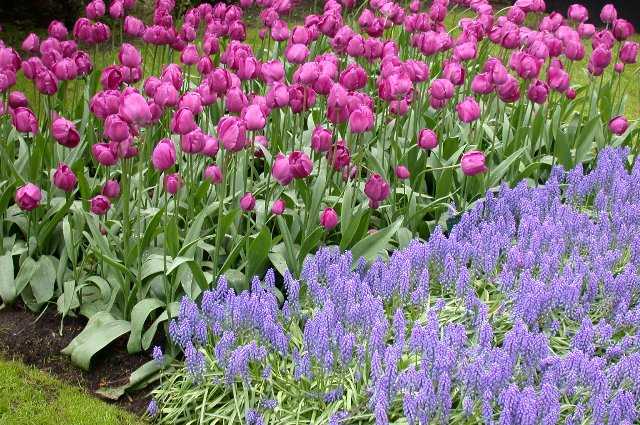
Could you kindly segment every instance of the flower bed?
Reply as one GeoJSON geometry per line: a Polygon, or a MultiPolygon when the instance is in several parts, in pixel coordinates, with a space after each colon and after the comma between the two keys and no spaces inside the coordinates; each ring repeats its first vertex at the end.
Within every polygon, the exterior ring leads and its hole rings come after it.
{"type": "Polygon", "coordinates": [[[437,230],[426,242],[414,241],[392,254],[388,261],[378,260],[369,265],[333,248],[324,248],[304,263],[301,280],[285,275],[286,299],[282,305],[271,272],[262,281],[254,279],[251,290],[235,294],[222,279],[215,290],[203,293],[201,304],[183,298],[178,316],[170,325],[171,340],[184,351],[185,359],[161,383],[151,407],[159,422],[177,424],[198,420],[208,423],[286,424],[345,423],[498,423],[502,424],[569,423],[635,424],[640,396],[637,343],[640,249],[639,225],[640,162],[627,172],[627,150],[604,150],[595,169],[584,175],[580,167],[566,173],[556,169],[542,188],[529,188],[523,183],[512,189],[505,187],[465,214],[448,236],[437,230]]]}

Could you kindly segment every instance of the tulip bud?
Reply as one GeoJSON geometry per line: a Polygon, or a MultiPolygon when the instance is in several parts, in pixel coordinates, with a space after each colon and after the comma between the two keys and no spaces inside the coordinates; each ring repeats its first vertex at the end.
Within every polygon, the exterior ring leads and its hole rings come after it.
{"type": "Polygon", "coordinates": [[[410,173],[407,167],[403,165],[397,165],[395,169],[395,174],[398,179],[403,180],[410,178],[410,173]]]}
{"type": "Polygon", "coordinates": [[[119,62],[123,65],[132,68],[140,66],[142,62],[142,57],[140,53],[136,47],[127,43],[122,44],[122,45],[118,55],[119,62]]]}
{"type": "Polygon", "coordinates": [[[38,123],[37,119],[35,115],[29,108],[23,107],[18,107],[13,111],[12,116],[12,122],[17,131],[24,133],[28,133],[35,134],[38,132],[38,123]]]}
{"type": "Polygon", "coordinates": [[[456,106],[457,113],[460,120],[465,123],[470,123],[476,120],[480,117],[480,107],[476,100],[471,97],[467,97],[461,102],[456,106]]]}
{"type": "Polygon", "coordinates": [[[166,192],[172,195],[176,194],[182,186],[182,181],[178,173],[171,174],[164,175],[163,184],[166,192]]]}
{"type": "Polygon", "coordinates": [[[29,107],[29,103],[27,97],[22,92],[18,91],[12,91],[9,95],[8,102],[9,106],[14,109],[15,109],[19,107],[29,107]]]}
{"type": "Polygon", "coordinates": [[[143,96],[136,92],[130,92],[122,97],[119,109],[119,115],[126,121],[131,124],[143,126],[147,124],[151,121],[151,111],[148,103],[143,96]]]}
{"type": "Polygon", "coordinates": [[[204,179],[209,182],[216,185],[222,182],[223,177],[221,169],[216,165],[210,165],[205,168],[204,173],[204,179]]]}
{"type": "Polygon", "coordinates": [[[225,149],[234,152],[242,150],[246,144],[246,127],[244,121],[238,117],[228,116],[224,116],[219,120],[217,127],[218,138],[222,143],[225,149]]]}
{"type": "Polygon", "coordinates": [[[117,144],[113,143],[98,143],[93,145],[91,149],[93,158],[100,164],[106,166],[112,166],[116,164],[118,160],[117,144]]]}
{"type": "Polygon", "coordinates": [[[219,148],[218,140],[214,137],[209,135],[205,135],[204,140],[204,144],[200,153],[204,155],[212,158],[216,156],[218,152],[219,148]]]}
{"type": "Polygon", "coordinates": [[[77,180],[76,176],[70,168],[65,164],[61,162],[55,172],[52,179],[55,186],[65,192],[71,192],[75,188],[77,184],[77,180]]]}
{"type": "Polygon", "coordinates": [[[263,128],[266,124],[266,119],[259,105],[253,104],[243,109],[241,116],[245,120],[247,130],[259,130],[263,128]]]}
{"type": "Polygon", "coordinates": [[[105,121],[103,134],[112,141],[117,142],[121,142],[127,139],[131,136],[129,124],[120,116],[116,114],[112,114],[114,115],[109,115],[105,121]]]}
{"type": "Polygon", "coordinates": [[[338,216],[334,209],[330,208],[325,208],[322,212],[319,219],[320,225],[326,229],[326,230],[330,230],[337,226],[338,222],[338,216]]]}
{"type": "Polygon", "coordinates": [[[312,132],[311,141],[311,147],[314,151],[319,152],[327,152],[331,148],[332,142],[333,137],[330,131],[318,125],[312,132]]]}
{"type": "Polygon", "coordinates": [[[90,208],[91,212],[95,214],[100,216],[104,215],[108,212],[111,207],[111,202],[106,196],[102,195],[97,195],[90,200],[90,208]]]}
{"type": "Polygon", "coordinates": [[[103,186],[101,193],[103,195],[110,199],[115,199],[119,197],[120,193],[120,186],[117,180],[107,180],[103,186]]]}
{"type": "Polygon", "coordinates": [[[546,102],[549,93],[549,89],[548,85],[544,82],[540,80],[536,80],[529,86],[528,93],[528,98],[533,102],[538,104],[542,104],[546,102]]]}
{"type": "Polygon", "coordinates": [[[371,175],[365,184],[364,191],[366,195],[369,199],[369,203],[370,207],[374,209],[378,208],[380,202],[384,201],[388,197],[390,193],[390,189],[389,185],[382,176],[376,173],[376,174],[371,175]]]}
{"type": "Polygon", "coordinates": [[[615,6],[611,4],[606,4],[602,9],[600,15],[602,22],[610,24],[614,22],[617,18],[618,15],[615,6]]]}
{"type": "Polygon", "coordinates": [[[614,134],[619,136],[625,133],[628,128],[628,122],[625,116],[620,115],[611,119],[609,122],[609,130],[614,134]]]}
{"type": "Polygon", "coordinates": [[[280,199],[278,199],[273,202],[271,209],[272,214],[277,215],[282,215],[286,207],[284,200],[280,199]]]}
{"type": "Polygon", "coordinates": [[[164,171],[170,168],[175,164],[176,160],[176,154],[175,147],[173,143],[169,138],[165,138],[160,141],[154,148],[152,155],[152,161],[154,168],[158,171],[164,171]]]}
{"type": "Polygon", "coordinates": [[[488,170],[485,164],[485,156],[483,152],[479,151],[470,151],[463,154],[461,161],[461,167],[464,174],[468,176],[473,176],[482,173],[486,172],[488,170]]]}
{"type": "Polygon", "coordinates": [[[360,105],[353,110],[350,114],[348,119],[348,123],[350,132],[355,133],[363,133],[368,131],[372,129],[374,124],[374,116],[372,111],[368,106],[360,105]]]}
{"type": "Polygon", "coordinates": [[[282,154],[278,154],[274,160],[271,172],[274,179],[280,184],[284,186],[290,183],[294,176],[293,176],[288,158],[282,154]]]}
{"type": "Polygon", "coordinates": [[[197,126],[195,122],[193,112],[189,109],[184,107],[177,110],[173,115],[171,122],[171,131],[178,134],[183,135],[195,130],[197,126]]]}
{"type": "Polygon", "coordinates": [[[433,130],[424,128],[419,131],[418,136],[418,146],[423,149],[428,150],[435,149],[438,145],[438,139],[436,134],[433,130]]]}
{"type": "Polygon", "coordinates": [[[26,183],[25,185],[20,187],[16,190],[15,197],[15,201],[19,208],[25,211],[31,211],[39,206],[39,204],[42,199],[42,193],[39,187],[31,183],[26,183]]]}
{"type": "Polygon", "coordinates": [[[248,212],[252,211],[255,208],[256,200],[252,193],[251,192],[247,192],[241,197],[240,202],[240,206],[243,211],[248,212]]]}
{"type": "Polygon", "coordinates": [[[186,153],[191,154],[199,153],[202,149],[204,145],[204,138],[205,136],[201,129],[197,128],[196,129],[188,133],[181,136],[180,142],[182,151],[186,153]]]}

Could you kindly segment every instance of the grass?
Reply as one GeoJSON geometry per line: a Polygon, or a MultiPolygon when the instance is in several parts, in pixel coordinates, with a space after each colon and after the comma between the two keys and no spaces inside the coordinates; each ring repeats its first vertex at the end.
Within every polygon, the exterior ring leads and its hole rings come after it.
{"type": "Polygon", "coordinates": [[[0,360],[0,425],[59,425],[63,424],[84,425],[123,425],[144,424],[143,420],[94,398],[85,393],[81,389],[64,384],[40,371],[17,362],[0,360]]]}

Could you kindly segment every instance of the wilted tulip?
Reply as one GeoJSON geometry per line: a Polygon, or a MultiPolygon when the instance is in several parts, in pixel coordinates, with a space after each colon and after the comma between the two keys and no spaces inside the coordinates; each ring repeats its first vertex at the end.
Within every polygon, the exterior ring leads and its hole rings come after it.
{"type": "Polygon", "coordinates": [[[27,183],[16,190],[15,197],[15,201],[18,207],[24,211],[31,211],[39,206],[39,204],[42,199],[42,193],[39,187],[31,183],[27,183]]]}
{"type": "Polygon", "coordinates": [[[111,207],[111,202],[106,196],[102,195],[97,195],[90,200],[90,208],[91,212],[95,214],[100,216],[104,215],[108,212],[111,207]]]}
{"type": "Polygon", "coordinates": [[[485,156],[483,152],[479,151],[470,151],[463,154],[461,161],[461,168],[464,174],[468,176],[472,176],[486,172],[488,169],[485,165],[485,156]]]}
{"type": "Polygon", "coordinates": [[[334,209],[330,208],[325,208],[321,213],[319,218],[320,224],[325,230],[330,230],[337,226],[338,222],[338,216],[334,209]]]}

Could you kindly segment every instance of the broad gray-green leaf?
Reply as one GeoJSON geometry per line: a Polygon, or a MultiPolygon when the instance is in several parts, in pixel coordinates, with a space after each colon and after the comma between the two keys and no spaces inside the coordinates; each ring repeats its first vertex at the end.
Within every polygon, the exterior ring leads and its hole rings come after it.
{"type": "Polygon", "coordinates": [[[3,303],[8,304],[12,303],[15,299],[17,295],[14,278],[13,258],[10,254],[6,254],[0,257],[0,296],[2,299],[3,303]]]}
{"type": "Polygon", "coordinates": [[[360,257],[364,257],[368,261],[372,261],[380,255],[381,253],[389,248],[389,243],[400,227],[402,223],[402,219],[400,219],[385,228],[378,231],[366,237],[358,242],[351,250],[354,262],[358,261],[360,257]]]}
{"type": "Polygon", "coordinates": [[[131,331],[127,346],[128,353],[133,353],[141,351],[142,347],[141,345],[142,333],[144,325],[151,312],[165,305],[164,302],[156,298],[148,298],[140,301],[134,306],[131,312],[131,331]]]}
{"type": "Polygon", "coordinates": [[[37,263],[37,267],[30,280],[30,284],[34,297],[39,304],[42,304],[50,300],[54,294],[56,274],[56,270],[48,256],[42,256],[37,263]]]}

